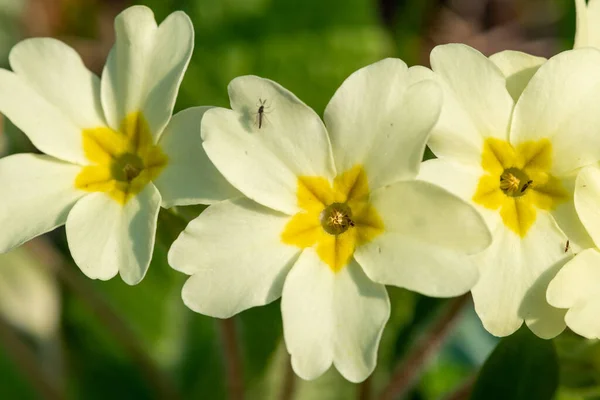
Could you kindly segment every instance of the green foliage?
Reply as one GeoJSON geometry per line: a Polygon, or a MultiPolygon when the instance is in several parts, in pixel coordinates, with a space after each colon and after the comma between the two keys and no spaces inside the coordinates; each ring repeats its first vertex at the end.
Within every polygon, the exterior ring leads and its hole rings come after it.
{"type": "Polygon", "coordinates": [[[553,342],[536,337],[527,327],[523,326],[520,330],[508,337],[502,339],[494,351],[485,363],[476,382],[470,400],[547,400],[552,399],[558,386],[559,369],[557,355],[553,342]]]}

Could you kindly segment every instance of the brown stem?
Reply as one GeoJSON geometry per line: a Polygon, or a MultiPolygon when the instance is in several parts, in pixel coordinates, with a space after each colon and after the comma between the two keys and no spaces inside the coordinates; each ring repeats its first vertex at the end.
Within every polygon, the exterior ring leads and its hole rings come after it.
{"type": "Polygon", "coordinates": [[[475,374],[465,380],[452,392],[445,397],[444,400],[464,400],[468,399],[473,389],[474,384],[476,379],[477,374],[475,374]]]}
{"type": "Polygon", "coordinates": [[[447,336],[451,331],[463,307],[471,297],[467,294],[450,301],[448,305],[439,318],[425,334],[420,341],[416,343],[412,350],[405,360],[397,366],[388,384],[384,389],[380,398],[382,400],[392,400],[400,397],[406,394],[413,386],[415,382],[420,375],[424,366],[437,351],[447,336]]]}
{"type": "Polygon", "coordinates": [[[372,375],[360,384],[358,391],[358,399],[361,400],[370,400],[371,398],[372,386],[372,375]]]}
{"type": "Polygon", "coordinates": [[[63,398],[59,390],[44,373],[34,351],[24,342],[10,325],[2,318],[0,318],[0,340],[6,352],[21,370],[24,376],[29,382],[34,390],[39,394],[41,398],[49,400],[59,400],[63,398]]]}
{"type": "Polygon", "coordinates": [[[293,370],[291,363],[291,359],[289,356],[285,358],[285,370],[282,382],[281,390],[279,398],[281,400],[291,400],[294,394],[296,386],[296,376],[293,370]]]}
{"type": "Polygon", "coordinates": [[[66,260],[54,248],[49,242],[42,238],[38,238],[27,243],[26,246],[31,250],[31,254],[37,257],[42,263],[51,267],[68,289],[87,305],[129,354],[134,361],[140,368],[149,383],[156,392],[158,398],[179,399],[180,397],[170,380],[158,367],[148,355],[136,335],[123,319],[115,312],[106,300],[84,276],[75,271],[73,267],[67,264],[66,260]]]}
{"type": "Polygon", "coordinates": [[[236,326],[234,318],[219,320],[220,333],[223,345],[227,384],[229,396],[229,400],[242,400],[244,397],[243,370],[241,354],[238,341],[236,326]]]}

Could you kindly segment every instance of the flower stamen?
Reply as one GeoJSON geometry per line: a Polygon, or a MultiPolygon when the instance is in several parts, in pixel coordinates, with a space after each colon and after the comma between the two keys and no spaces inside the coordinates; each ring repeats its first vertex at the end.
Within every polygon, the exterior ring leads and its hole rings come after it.
{"type": "Polygon", "coordinates": [[[347,231],[350,227],[354,227],[355,223],[352,219],[352,212],[350,207],[344,203],[332,203],[321,212],[320,219],[323,229],[328,233],[332,235],[339,235],[347,231]]]}
{"type": "Polygon", "coordinates": [[[518,197],[524,195],[527,189],[530,188],[533,182],[522,170],[515,168],[509,168],[502,173],[500,177],[500,188],[507,196],[514,197],[518,197]]]}

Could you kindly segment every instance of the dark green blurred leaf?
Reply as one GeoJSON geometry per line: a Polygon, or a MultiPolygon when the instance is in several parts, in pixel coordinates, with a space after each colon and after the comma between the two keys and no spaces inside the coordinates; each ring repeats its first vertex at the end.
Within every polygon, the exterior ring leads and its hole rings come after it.
{"type": "Polygon", "coordinates": [[[559,370],[557,356],[553,342],[536,337],[527,327],[523,326],[520,330],[508,337],[502,339],[483,367],[473,389],[471,400],[550,400],[556,391],[558,384],[559,370]]]}
{"type": "Polygon", "coordinates": [[[563,398],[568,393],[572,395],[584,395],[588,398],[600,398],[600,342],[586,339],[577,335],[571,331],[567,331],[555,339],[556,347],[560,363],[560,382],[563,389],[563,398]]]}

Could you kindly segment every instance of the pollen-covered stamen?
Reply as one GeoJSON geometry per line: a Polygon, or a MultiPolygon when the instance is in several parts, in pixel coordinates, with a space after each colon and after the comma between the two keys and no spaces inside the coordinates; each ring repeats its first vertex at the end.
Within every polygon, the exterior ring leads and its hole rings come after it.
{"type": "Polygon", "coordinates": [[[517,168],[509,168],[504,171],[500,177],[500,189],[507,195],[513,197],[518,197],[524,195],[528,189],[532,186],[533,182],[523,171],[517,168]]]}
{"type": "Polygon", "coordinates": [[[323,210],[320,215],[320,221],[323,228],[326,232],[332,235],[339,235],[347,231],[350,227],[354,227],[355,223],[352,219],[352,212],[349,206],[343,203],[333,203],[323,210]]]}

